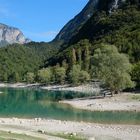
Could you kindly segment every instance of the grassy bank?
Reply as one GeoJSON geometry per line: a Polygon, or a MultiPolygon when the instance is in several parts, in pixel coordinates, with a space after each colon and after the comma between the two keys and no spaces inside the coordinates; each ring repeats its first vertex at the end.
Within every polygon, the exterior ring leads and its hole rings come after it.
{"type": "Polygon", "coordinates": [[[13,140],[11,139],[16,140],[44,140],[44,139],[31,136],[24,134],[18,134],[9,132],[1,131],[0,132],[0,140],[8,140],[10,139],[13,140]]]}

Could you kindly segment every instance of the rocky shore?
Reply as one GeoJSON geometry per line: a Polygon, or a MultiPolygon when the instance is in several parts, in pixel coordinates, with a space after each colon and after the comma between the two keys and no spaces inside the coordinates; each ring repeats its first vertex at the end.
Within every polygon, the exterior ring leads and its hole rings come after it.
{"type": "Polygon", "coordinates": [[[91,123],[77,122],[65,121],[53,120],[37,118],[33,119],[28,119],[8,118],[0,118],[0,131],[10,131],[11,133],[13,132],[36,136],[43,138],[47,138],[47,140],[58,140],[61,138],[54,138],[47,135],[50,134],[61,134],[59,133],[66,135],[71,134],[76,136],[80,136],[87,139],[88,140],[139,140],[140,138],[140,126],[132,125],[113,125],[97,124],[91,123]]]}
{"type": "Polygon", "coordinates": [[[116,95],[113,97],[107,97],[100,99],[83,99],[85,100],[81,99],[82,100],[78,99],[77,99],[61,101],[61,103],[65,103],[70,105],[76,108],[89,110],[94,111],[135,111],[140,112],[140,94],[130,93],[121,93],[123,94],[116,95]],[[138,99],[135,99],[136,98],[138,99]]]}
{"type": "MultiPolygon", "coordinates": [[[[63,140],[63,138],[56,137],[52,136],[52,134],[56,134],[71,135],[80,136],[87,139],[88,140],[139,140],[140,138],[140,126],[138,125],[118,125],[112,124],[114,125],[108,124],[109,125],[101,124],[90,123],[80,122],[76,122],[66,121],[54,120],[38,118],[32,119],[28,119],[8,118],[0,118],[0,131],[6,131],[6,132],[23,134],[40,137],[41,138],[49,140],[63,140]]],[[[98,111],[107,111],[111,110],[116,111],[140,111],[140,96],[138,93],[137,95],[133,93],[125,93],[117,95],[113,97],[108,97],[100,99],[77,99],[66,101],[61,101],[62,103],[66,103],[71,105],[76,108],[85,109],[93,111],[97,110],[98,111]]],[[[90,92],[93,91],[95,92],[98,88],[97,89],[93,89],[93,87],[89,85],[80,86],[76,87],[69,87],[68,85],[62,86],[43,86],[43,87],[38,84],[32,84],[28,85],[20,83],[16,84],[0,84],[0,87],[6,87],[21,88],[38,86],[43,89],[50,90],[75,91],[88,93],[87,90],[90,92]]]]}
{"type": "Polygon", "coordinates": [[[31,88],[36,87],[47,90],[60,91],[70,91],[77,92],[86,93],[90,94],[89,93],[93,94],[94,92],[94,94],[97,93],[97,95],[100,91],[100,89],[98,85],[92,84],[88,84],[77,86],[73,86],[66,84],[68,85],[43,85],[39,83],[30,84],[22,83],[16,83],[12,84],[8,83],[0,83],[0,87],[4,87],[19,88],[31,88]]]}

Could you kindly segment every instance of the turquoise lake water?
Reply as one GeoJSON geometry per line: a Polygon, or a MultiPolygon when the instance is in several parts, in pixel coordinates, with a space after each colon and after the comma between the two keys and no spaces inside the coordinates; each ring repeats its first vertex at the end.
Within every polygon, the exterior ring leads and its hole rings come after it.
{"type": "Polygon", "coordinates": [[[76,96],[79,97],[84,97],[85,95],[80,93],[66,92],[59,92],[55,91],[55,92],[38,89],[22,89],[4,88],[0,88],[1,93],[0,96],[0,117],[9,117],[30,118],[34,118],[36,117],[53,119],[62,120],[82,121],[89,122],[102,123],[129,124],[140,124],[140,112],[128,112],[104,111],[106,112],[95,111],[95,112],[77,109],[75,109],[68,105],[59,103],[57,101],[62,98],[65,99],[70,99],[76,96]]]}

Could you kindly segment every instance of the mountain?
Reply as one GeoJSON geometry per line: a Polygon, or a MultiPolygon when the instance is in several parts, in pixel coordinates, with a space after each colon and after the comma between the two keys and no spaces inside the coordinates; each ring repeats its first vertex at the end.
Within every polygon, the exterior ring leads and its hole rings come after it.
{"type": "Polygon", "coordinates": [[[8,44],[18,43],[19,44],[24,44],[30,42],[30,40],[25,37],[21,31],[17,28],[13,27],[0,23],[0,46],[4,46],[8,44]]]}
{"type": "Polygon", "coordinates": [[[61,42],[59,41],[66,43],[77,33],[78,33],[81,28],[92,16],[96,11],[103,10],[108,11],[110,13],[117,9],[119,6],[123,4],[126,0],[89,0],[89,1],[85,7],[84,7],[82,11],[66,24],[58,34],[54,40],[52,41],[55,42],[61,42]]]}
{"type": "Polygon", "coordinates": [[[69,40],[73,35],[77,33],[83,24],[92,16],[95,11],[98,0],[90,0],[82,11],[77,15],[70,21],[66,24],[56,37],[54,40],[55,41],[60,41],[60,40],[65,42],[69,41],[69,40]]]}
{"type": "MultiPolygon", "coordinates": [[[[71,56],[72,49],[74,48],[76,53],[79,51],[83,52],[85,50],[81,47],[88,46],[88,42],[92,43],[91,44],[89,50],[90,50],[90,54],[93,54],[95,48],[97,48],[101,43],[115,45],[119,50],[121,52],[125,53],[129,56],[132,63],[136,63],[140,61],[140,30],[140,4],[139,0],[100,0],[98,1],[97,10],[95,12],[79,30],[79,31],[74,34],[71,38],[68,43],[61,47],[59,52],[56,56],[55,58],[51,58],[50,60],[51,60],[49,64],[53,64],[54,65],[58,63],[60,63],[60,64],[65,60],[69,63],[69,59],[73,56],[71,56]],[[86,39],[86,40],[89,40],[85,42],[82,41],[86,39]]],[[[75,55],[78,56],[78,54],[75,55]]]]}
{"type": "MultiPolygon", "coordinates": [[[[80,27],[79,31],[73,34],[68,42],[61,46],[59,51],[56,55],[49,59],[50,60],[46,62],[46,67],[54,66],[58,66],[58,64],[66,68],[68,72],[73,68],[71,67],[77,64],[80,65],[81,69],[90,73],[92,73],[92,66],[95,49],[99,48],[103,45],[112,45],[117,47],[119,52],[125,54],[129,59],[132,65],[132,69],[131,78],[135,81],[137,86],[140,86],[140,30],[140,0],[99,0],[95,11],[91,17],[80,27]]],[[[68,31],[67,35],[70,32],[68,31]]]]}
{"type": "MultiPolygon", "coordinates": [[[[121,46],[125,46],[124,42],[125,43],[127,42],[130,44],[134,44],[139,43],[138,38],[139,38],[140,26],[140,1],[138,0],[127,0],[123,1],[119,0],[115,0],[118,2],[117,5],[117,6],[112,5],[111,8],[107,8],[110,7],[110,3],[108,3],[108,6],[105,6],[106,4],[101,8],[100,6],[100,10],[96,11],[96,12],[82,27],[77,34],[76,34],[70,39],[69,44],[69,45],[74,44],[81,40],[86,39],[87,39],[94,43],[101,42],[110,43],[108,44],[113,44],[119,47],[121,46]],[[114,10],[116,11],[113,11],[113,7],[117,7],[114,10]],[[125,40],[120,40],[123,38],[125,40]]],[[[99,3],[102,7],[101,3],[99,3]]],[[[103,1],[101,0],[100,0],[100,2],[103,1]]],[[[107,1],[109,0],[105,0],[107,1]]]]}
{"type": "Polygon", "coordinates": [[[81,66],[81,69],[90,73],[92,70],[91,65],[91,61],[95,51],[95,49],[105,44],[114,45],[118,48],[119,52],[124,53],[128,55],[132,64],[135,69],[134,76],[132,75],[133,80],[137,81],[137,83],[140,83],[140,21],[140,4],[139,0],[96,0],[90,0],[82,12],[66,25],[58,35],[65,29],[65,31],[63,35],[57,38],[54,42],[48,43],[40,43],[32,42],[25,44],[27,45],[13,44],[6,47],[0,48],[0,70],[1,72],[0,77],[0,81],[14,81],[15,77],[20,77],[20,81],[25,80],[27,72],[31,72],[37,74],[39,69],[47,67],[55,71],[54,68],[61,66],[65,67],[67,74],[73,65],[77,64],[81,66]],[[92,14],[87,18],[87,14],[91,10],[92,14]],[[60,46],[62,40],[66,43],[60,46]],[[81,19],[81,22],[78,21],[81,19]],[[75,20],[79,17],[79,19],[75,20]],[[75,28],[77,25],[77,29],[75,28]]]}

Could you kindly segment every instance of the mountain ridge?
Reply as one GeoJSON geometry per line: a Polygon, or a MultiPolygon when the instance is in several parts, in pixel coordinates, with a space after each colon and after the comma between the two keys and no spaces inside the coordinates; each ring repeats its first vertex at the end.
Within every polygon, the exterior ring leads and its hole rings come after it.
{"type": "Polygon", "coordinates": [[[94,10],[97,5],[98,0],[89,0],[89,1],[86,6],[85,6],[81,12],[68,22],[61,30],[58,34],[53,41],[54,42],[59,40],[59,41],[61,40],[65,42],[68,42],[69,40],[73,35],[73,32],[75,35],[75,32],[78,32],[81,26],[93,15],[94,11],[94,10]]]}
{"type": "Polygon", "coordinates": [[[64,44],[69,42],[70,39],[77,34],[82,27],[93,15],[94,13],[95,15],[96,11],[103,11],[101,10],[108,12],[110,14],[114,11],[121,5],[127,1],[128,0],[89,0],[89,1],[86,5],[81,11],[79,14],[78,14],[72,19],[63,27],[55,38],[52,42],[63,42],[64,44]]]}
{"type": "Polygon", "coordinates": [[[15,43],[22,44],[29,43],[31,40],[25,37],[24,35],[18,28],[6,25],[7,24],[0,23],[0,45],[1,47],[9,44],[13,44],[15,43]]]}

